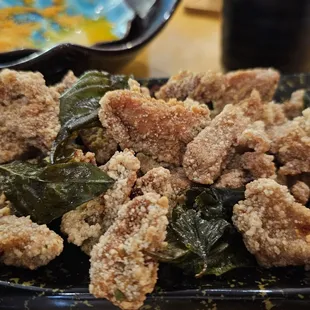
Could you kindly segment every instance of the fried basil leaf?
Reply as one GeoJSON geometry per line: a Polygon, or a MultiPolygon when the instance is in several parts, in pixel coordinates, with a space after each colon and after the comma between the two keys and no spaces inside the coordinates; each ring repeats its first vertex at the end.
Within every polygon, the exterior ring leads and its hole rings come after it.
{"type": "Polygon", "coordinates": [[[48,223],[67,212],[105,192],[115,182],[108,175],[95,166],[87,163],[77,163],[75,162],[52,165],[48,164],[45,166],[16,161],[9,164],[0,165],[0,190],[4,192],[7,198],[13,203],[16,214],[25,216],[30,215],[33,220],[38,223],[48,223]]]}
{"type": "Polygon", "coordinates": [[[166,241],[168,245],[166,249],[160,252],[154,253],[151,256],[162,262],[170,263],[176,265],[184,271],[184,273],[198,277],[209,274],[220,275],[232,269],[240,267],[255,266],[255,261],[253,257],[246,249],[243,243],[241,236],[231,223],[232,208],[239,200],[244,199],[244,189],[237,189],[194,187],[187,191],[185,204],[176,206],[173,210],[168,229],[166,241]]]}
{"type": "Polygon", "coordinates": [[[244,189],[212,188],[195,187],[188,190],[186,194],[186,207],[192,208],[201,212],[203,218],[207,220],[212,219],[221,218],[231,222],[232,213],[233,207],[237,202],[244,199],[244,189]]]}
{"type": "Polygon", "coordinates": [[[230,224],[223,219],[212,219],[208,221],[201,218],[200,213],[193,210],[188,210],[179,217],[172,225],[173,229],[177,233],[179,237],[181,242],[193,253],[199,256],[199,257],[203,263],[203,268],[195,275],[198,277],[204,274],[208,266],[208,259],[211,249],[223,235],[225,230],[230,224]]]}
{"type": "Polygon", "coordinates": [[[128,81],[129,77],[122,75],[112,75],[106,72],[90,71],[81,76],[80,78],[74,85],[61,96],[60,101],[60,116],[61,128],[51,150],[51,162],[53,163],[58,162],[58,158],[63,158],[64,151],[63,150],[72,139],[72,136],[76,134],[80,129],[90,128],[98,126],[102,126],[98,118],[99,101],[107,91],[110,91],[118,89],[123,89],[128,87],[128,81]]]}

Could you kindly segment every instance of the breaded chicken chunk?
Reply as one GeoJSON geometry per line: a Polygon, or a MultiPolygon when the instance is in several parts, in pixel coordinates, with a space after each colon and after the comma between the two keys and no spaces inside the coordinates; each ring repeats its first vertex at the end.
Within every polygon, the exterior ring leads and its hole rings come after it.
{"type": "Polygon", "coordinates": [[[69,89],[76,83],[78,79],[71,70],[64,76],[64,77],[61,82],[51,87],[53,89],[59,93],[60,94],[62,94],[69,89]]]}
{"type": "Polygon", "coordinates": [[[265,124],[266,127],[277,125],[285,124],[288,120],[284,112],[282,104],[278,104],[272,101],[264,105],[264,111],[261,119],[265,124]]]}
{"type": "Polygon", "coordinates": [[[82,250],[89,255],[91,249],[98,241],[100,237],[109,227],[114,222],[121,205],[129,200],[129,196],[137,178],[137,171],[139,170],[140,166],[138,159],[134,156],[132,152],[128,150],[124,150],[123,152],[116,152],[112,157],[108,163],[100,168],[116,181],[106,193],[95,199],[86,203],[75,209],[63,215],[62,219],[61,228],[62,232],[68,235],[68,241],[82,247],[82,250]]]}
{"type": "Polygon", "coordinates": [[[191,142],[187,146],[183,162],[183,166],[186,174],[189,179],[195,182],[203,184],[211,184],[220,176],[222,171],[227,164],[227,158],[237,143],[238,138],[250,123],[259,119],[262,113],[263,104],[258,93],[259,92],[253,91],[250,97],[246,99],[241,103],[237,105],[227,105],[221,113],[212,120],[210,125],[200,132],[196,138],[191,142]]]}
{"type": "Polygon", "coordinates": [[[239,188],[245,185],[247,181],[247,176],[244,170],[242,169],[230,169],[225,171],[224,171],[214,184],[214,187],[221,188],[239,188]]]}
{"type": "Polygon", "coordinates": [[[310,150],[310,108],[303,111],[303,116],[295,118],[294,120],[288,122],[281,126],[276,126],[269,130],[269,136],[271,137],[272,143],[271,151],[275,154],[278,160],[283,166],[279,170],[280,173],[284,175],[296,175],[305,172],[310,172],[310,156],[309,158],[310,150]]]}
{"type": "Polygon", "coordinates": [[[45,225],[39,225],[31,221],[29,217],[17,217],[14,215],[0,216],[0,262],[9,265],[20,267],[28,268],[32,270],[47,264],[61,253],[63,249],[63,241],[61,237],[51,230],[45,225]]]}
{"type": "Polygon", "coordinates": [[[1,216],[10,215],[11,213],[12,205],[10,201],[8,200],[7,199],[4,193],[0,193],[0,218],[1,216]]]}
{"type": "Polygon", "coordinates": [[[269,151],[271,142],[270,138],[269,138],[267,133],[265,130],[265,125],[263,121],[256,121],[248,126],[238,138],[238,145],[243,147],[252,149],[258,152],[264,153],[268,151],[269,151]]]}
{"type": "Polygon", "coordinates": [[[146,87],[141,87],[139,82],[131,78],[130,77],[128,81],[129,89],[132,91],[134,91],[142,94],[148,97],[151,97],[149,89],[146,87]]]}
{"type": "Polygon", "coordinates": [[[224,92],[226,89],[226,83],[225,78],[223,74],[210,71],[202,73],[196,73],[188,71],[181,71],[176,75],[171,77],[166,84],[161,87],[159,91],[155,94],[156,98],[161,99],[168,101],[170,99],[175,98],[183,101],[189,98],[197,101],[201,103],[207,103],[218,100],[222,97],[224,92]]]}
{"type": "Polygon", "coordinates": [[[215,111],[218,113],[223,110],[224,106],[227,104],[236,104],[250,96],[251,92],[255,89],[259,92],[262,102],[268,102],[272,100],[280,78],[280,75],[278,71],[271,69],[264,69],[256,68],[258,69],[241,70],[229,72],[225,75],[225,78],[227,85],[222,97],[217,101],[215,102],[214,107],[215,111]]]}
{"type": "Polygon", "coordinates": [[[296,117],[301,116],[304,109],[305,108],[304,103],[305,90],[301,89],[292,93],[291,96],[290,100],[286,101],[283,105],[283,108],[284,112],[288,119],[292,119],[296,117]]]}
{"type": "Polygon", "coordinates": [[[141,152],[152,157],[156,160],[174,164],[181,164],[186,145],[209,123],[209,112],[208,108],[192,101],[181,102],[174,100],[167,102],[150,98],[139,93],[127,90],[117,90],[106,93],[100,102],[101,108],[99,111],[99,117],[102,124],[113,137],[120,145],[122,149],[126,148],[130,148],[137,152],[141,152]]]}
{"type": "Polygon", "coordinates": [[[241,155],[241,165],[243,169],[248,170],[251,175],[252,179],[265,178],[271,178],[275,179],[276,177],[276,168],[274,162],[274,156],[272,155],[268,155],[263,153],[255,152],[247,152],[241,155]]]}
{"type": "Polygon", "coordinates": [[[95,153],[96,161],[100,164],[105,164],[113,155],[117,150],[118,144],[113,138],[111,134],[105,129],[100,127],[93,127],[95,128],[84,129],[79,132],[79,134],[84,144],[91,152],[95,153]]]}
{"type": "Polygon", "coordinates": [[[27,152],[35,148],[45,153],[49,150],[59,130],[60,126],[58,118],[59,110],[58,93],[54,90],[46,86],[43,76],[39,73],[25,72],[18,72],[6,69],[0,72],[0,163],[4,163],[15,159],[27,152]]]}
{"type": "Polygon", "coordinates": [[[122,309],[138,309],[142,306],[147,294],[152,292],[157,280],[158,263],[145,253],[162,250],[165,245],[166,229],[168,222],[166,215],[168,211],[168,201],[166,197],[162,197],[153,193],[149,193],[142,196],[137,197],[121,207],[117,219],[104,235],[100,239],[99,243],[94,246],[91,252],[90,284],[89,289],[90,293],[99,298],[106,298],[122,309]]]}
{"type": "Polygon", "coordinates": [[[150,170],[143,176],[138,179],[135,186],[133,193],[137,195],[141,195],[145,193],[156,193],[169,199],[169,206],[170,212],[175,207],[177,203],[184,200],[184,194],[186,190],[190,188],[191,182],[187,178],[184,171],[181,167],[176,168],[172,168],[171,170],[161,167],[157,167],[150,170]]]}
{"type": "Polygon", "coordinates": [[[245,200],[240,202],[234,206],[233,213],[233,223],[242,234],[244,242],[247,248],[256,258],[259,264],[265,267],[296,265],[308,265],[310,262],[310,210],[295,201],[294,197],[290,194],[287,187],[280,185],[272,179],[260,179],[247,184],[245,194],[245,200]]]}
{"type": "Polygon", "coordinates": [[[221,112],[226,104],[237,104],[249,96],[255,88],[260,93],[262,101],[267,102],[271,100],[276,89],[280,76],[278,72],[272,69],[252,69],[250,70],[242,70],[230,72],[225,75],[218,73],[211,72],[201,73],[194,73],[187,71],[183,71],[176,75],[170,78],[167,84],[163,85],[160,90],[156,93],[156,98],[167,100],[171,98],[175,98],[179,100],[184,100],[187,98],[191,98],[201,103],[213,103],[214,111],[211,112],[215,115],[221,112]]]}
{"type": "Polygon", "coordinates": [[[162,167],[157,167],[159,168],[154,168],[149,171],[143,176],[138,179],[136,183],[135,188],[141,190],[142,193],[156,193],[162,196],[166,196],[169,199],[173,194],[173,190],[172,188],[170,178],[171,180],[171,175],[169,170],[162,167]]]}
{"type": "Polygon", "coordinates": [[[308,185],[304,182],[300,181],[297,181],[291,188],[290,190],[296,201],[304,205],[308,202],[310,195],[310,189],[308,185]]]}
{"type": "Polygon", "coordinates": [[[86,152],[85,155],[81,149],[76,149],[71,160],[74,162],[92,163],[90,164],[97,166],[95,156],[95,154],[91,152],[86,152]]]}

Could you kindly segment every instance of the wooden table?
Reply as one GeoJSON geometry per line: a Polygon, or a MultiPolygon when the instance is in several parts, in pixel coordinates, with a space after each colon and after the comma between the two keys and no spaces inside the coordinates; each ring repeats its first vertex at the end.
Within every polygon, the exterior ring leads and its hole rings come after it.
{"type": "Polygon", "coordinates": [[[220,43],[221,23],[219,14],[213,14],[201,13],[197,11],[190,11],[184,8],[184,5],[181,3],[174,15],[160,34],[138,54],[135,60],[122,69],[122,73],[129,74],[134,74],[136,78],[147,77],[166,77],[176,73],[181,69],[187,69],[193,71],[203,71],[210,70],[221,71],[220,50],[220,43]]]}

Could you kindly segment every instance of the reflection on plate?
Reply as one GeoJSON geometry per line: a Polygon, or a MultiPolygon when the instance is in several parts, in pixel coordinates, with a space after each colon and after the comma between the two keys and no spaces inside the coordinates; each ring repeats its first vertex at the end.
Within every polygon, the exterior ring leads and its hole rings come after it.
{"type": "Polygon", "coordinates": [[[46,49],[60,43],[73,43],[90,46],[100,42],[109,42],[123,39],[127,34],[129,30],[131,22],[135,16],[134,11],[128,6],[124,0],[2,0],[0,3],[0,52],[4,52],[18,49],[27,48],[46,49]]]}

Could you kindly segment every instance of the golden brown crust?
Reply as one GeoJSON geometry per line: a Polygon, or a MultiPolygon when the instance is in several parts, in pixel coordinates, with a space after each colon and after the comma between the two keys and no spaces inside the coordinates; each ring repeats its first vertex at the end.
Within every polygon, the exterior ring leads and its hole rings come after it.
{"type": "Polygon", "coordinates": [[[310,110],[309,108],[303,111],[303,116],[299,117],[280,126],[274,126],[268,131],[272,141],[272,145],[271,150],[276,156],[279,161],[283,166],[279,170],[280,173],[284,175],[296,175],[305,172],[310,172],[310,159],[309,155],[310,151],[310,110]]]}
{"type": "Polygon", "coordinates": [[[73,155],[72,161],[77,162],[90,163],[96,166],[97,166],[95,156],[95,154],[91,152],[86,152],[85,155],[81,149],[76,149],[73,155]]]}
{"type": "Polygon", "coordinates": [[[290,100],[286,101],[283,105],[283,108],[284,112],[288,119],[292,119],[296,117],[301,116],[304,109],[305,108],[304,103],[305,90],[301,89],[292,93],[291,96],[290,100]]]}
{"type": "Polygon", "coordinates": [[[191,142],[187,146],[183,162],[183,166],[186,174],[189,179],[195,182],[205,184],[211,184],[219,177],[227,162],[227,158],[237,142],[238,138],[250,123],[258,119],[262,112],[263,105],[260,99],[258,92],[254,91],[250,97],[237,105],[227,105],[222,112],[211,121],[210,125],[200,132],[196,138],[191,142]]]}
{"type": "Polygon", "coordinates": [[[133,152],[125,150],[122,152],[116,152],[106,165],[99,167],[103,170],[112,178],[116,181],[111,188],[103,195],[93,200],[88,202],[77,208],[67,213],[62,217],[61,230],[68,235],[68,241],[82,247],[82,250],[89,255],[91,249],[98,241],[101,235],[110,227],[117,216],[117,213],[121,205],[129,200],[129,196],[137,178],[137,171],[139,170],[140,166],[138,159],[134,157],[133,152]]]}
{"type": "Polygon", "coordinates": [[[272,101],[264,105],[264,111],[261,119],[264,121],[266,127],[270,126],[279,125],[286,123],[288,120],[283,110],[283,106],[272,101]]]}
{"type": "Polygon", "coordinates": [[[168,199],[172,197],[173,193],[173,189],[172,188],[170,178],[171,180],[171,175],[169,170],[162,167],[157,167],[159,168],[154,168],[150,170],[143,176],[138,179],[135,186],[136,189],[140,189],[142,193],[154,193],[158,194],[162,196],[166,196],[168,199]]]}
{"type": "Polygon", "coordinates": [[[310,190],[309,186],[305,183],[301,181],[297,181],[291,188],[290,190],[296,201],[304,205],[308,202],[310,195],[310,190]]]}
{"type": "Polygon", "coordinates": [[[39,225],[31,221],[29,217],[21,217],[19,218],[13,215],[9,215],[0,217],[0,262],[5,263],[3,264],[33,269],[46,265],[63,251],[63,239],[45,225],[39,225]]]}
{"type": "Polygon", "coordinates": [[[244,148],[249,148],[262,153],[269,151],[271,142],[265,130],[265,125],[263,121],[256,121],[248,126],[238,138],[238,145],[243,147],[244,148]]]}
{"type": "Polygon", "coordinates": [[[239,104],[239,102],[249,97],[251,93],[254,89],[259,92],[262,101],[267,102],[271,101],[275,92],[280,76],[279,72],[273,69],[264,69],[256,68],[258,69],[241,70],[229,72],[225,75],[226,84],[227,84],[225,91],[221,99],[215,102],[215,110],[219,113],[223,109],[226,104],[239,104]]]}
{"type": "Polygon", "coordinates": [[[156,98],[165,100],[167,101],[172,98],[183,101],[188,98],[193,99],[201,103],[207,103],[218,100],[223,94],[226,88],[225,79],[221,73],[217,73],[210,71],[203,73],[196,73],[188,71],[181,71],[176,75],[171,77],[166,84],[161,87],[159,91],[155,94],[156,98]]]}
{"type": "Polygon", "coordinates": [[[212,112],[213,116],[219,114],[227,104],[236,104],[250,96],[251,92],[255,89],[260,93],[262,101],[266,102],[271,101],[279,80],[280,76],[278,72],[272,69],[251,69],[249,70],[242,70],[230,72],[225,75],[219,73],[215,73],[210,71],[205,73],[195,73],[187,71],[182,71],[176,75],[171,77],[167,83],[156,93],[156,97],[162,99],[167,100],[173,98],[180,100],[184,100],[187,98],[191,98],[201,103],[213,103],[214,110],[212,112]]]}
{"type": "Polygon", "coordinates": [[[187,143],[191,141],[207,124],[209,120],[209,110],[205,107],[193,102],[179,102],[175,100],[171,100],[167,102],[150,98],[139,93],[127,90],[118,90],[109,92],[100,100],[101,108],[99,112],[99,117],[102,124],[118,143],[120,144],[121,148],[130,148],[137,152],[142,152],[146,155],[150,155],[156,160],[174,164],[180,164],[187,143]]]}
{"type": "Polygon", "coordinates": [[[287,187],[280,185],[273,180],[269,179],[260,179],[247,184],[245,194],[245,200],[240,202],[234,206],[233,214],[233,223],[242,234],[246,246],[249,251],[256,256],[257,261],[264,267],[281,266],[310,264],[310,210],[295,201],[293,196],[289,193],[287,187]]]}
{"type": "Polygon", "coordinates": [[[241,165],[243,169],[248,170],[251,175],[253,179],[264,178],[276,178],[276,168],[274,162],[274,156],[256,152],[247,152],[241,155],[241,165]]]}
{"type": "Polygon", "coordinates": [[[157,275],[158,263],[146,254],[147,251],[153,252],[162,249],[165,245],[164,240],[166,236],[166,229],[168,222],[166,215],[168,211],[168,201],[166,197],[161,197],[156,194],[150,193],[135,198],[131,201],[121,207],[117,219],[104,235],[100,239],[99,243],[94,246],[91,255],[90,283],[89,290],[95,297],[106,298],[121,308],[133,310],[141,307],[146,297],[146,294],[152,292],[157,280],[157,275]]]}
{"type": "Polygon", "coordinates": [[[245,185],[247,179],[245,171],[242,169],[228,169],[230,170],[223,171],[223,172],[216,182],[215,181],[214,187],[221,188],[239,188],[245,185]]]}
{"type": "Polygon", "coordinates": [[[0,163],[8,162],[17,158],[33,148],[35,148],[45,153],[50,149],[60,127],[58,118],[59,110],[58,93],[46,86],[43,76],[39,73],[25,72],[18,72],[5,69],[0,74],[0,143],[1,147],[0,152],[0,163]]]}

